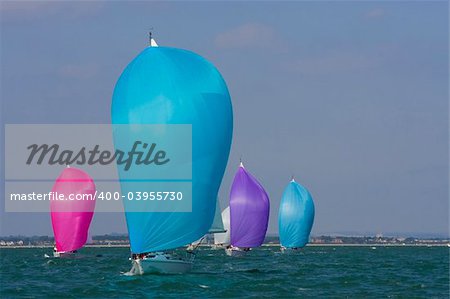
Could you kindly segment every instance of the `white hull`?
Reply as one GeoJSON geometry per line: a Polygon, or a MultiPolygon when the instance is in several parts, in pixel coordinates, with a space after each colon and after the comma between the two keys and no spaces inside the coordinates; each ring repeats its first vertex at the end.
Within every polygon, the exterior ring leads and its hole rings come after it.
{"type": "Polygon", "coordinates": [[[248,250],[246,251],[240,248],[236,247],[232,247],[228,248],[225,248],[225,252],[227,256],[238,257],[240,257],[245,256],[248,251],[248,250]]]}
{"type": "Polygon", "coordinates": [[[299,248],[291,248],[281,247],[280,249],[283,254],[295,254],[300,252],[302,250],[299,248]]]}
{"type": "Polygon", "coordinates": [[[193,260],[185,260],[178,258],[174,258],[170,255],[162,254],[157,254],[150,257],[146,257],[143,259],[132,260],[132,269],[126,275],[140,275],[153,273],[170,274],[182,274],[191,271],[193,264],[193,260]]]}
{"type": "Polygon", "coordinates": [[[71,258],[75,257],[76,252],[53,252],[53,257],[56,258],[71,258]]]}
{"type": "Polygon", "coordinates": [[[211,246],[210,249],[212,250],[216,250],[225,249],[227,245],[221,244],[215,244],[211,246]]]}
{"type": "Polygon", "coordinates": [[[148,259],[141,261],[142,268],[144,273],[153,273],[176,274],[181,274],[186,273],[192,270],[193,263],[188,261],[180,260],[169,260],[163,261],[148,259]]]}

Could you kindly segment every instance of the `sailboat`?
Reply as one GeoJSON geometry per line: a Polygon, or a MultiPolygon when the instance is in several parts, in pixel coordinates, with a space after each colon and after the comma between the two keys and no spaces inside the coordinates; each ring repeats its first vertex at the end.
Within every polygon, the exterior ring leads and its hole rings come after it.
{"type": "Polygon", "coordinates": [[[241,162],[238,170],[234,178],[230,194],[230,232],[231,242],[230,246],[226,248],[227,255],[234,256],[239,256],[255,247],[259,247],[263,242],[267,231],[270,208],[270,203],[268,195],[260,183],[246,170],[241,162]]]}
{"type": "MultiPolygon", "coordinates": [[[[163,273],[185,273],[192,269],[194,255],[186,253],[186,255],[179,254],[186,246],[206,234],[210,228],[213,221],[217,195],[228,159],[231,144],[233,120],[231,101],[226,84],[219,72],[211,63],[195,53],[182,49],[158,46],[154,39],[150,37],[150,45],[139,54],[124,70],[117,82],[114,91],[111,110],[114,141],[117,149],[117,141],[124,137],[120,132],[114,129],[114,124],[128,124],[132,126],[131,135],[139,138],[152,137],[155,132],[147,131],[145,125],[163,125],[165,129],[173,125],[189,125],[192,130],[192,166],[191,177],[192,195],[191,212],[176,212],[135,211],[131,210],[128,201],[123,201],[131,250],[132,269],[127,274],[132,275],[156,272],[163,273]]],[[[136,184],[125,179],[121,180],[122,194],[141,191],[163,191],[167,186],[161,181],[147,182],[137,175],[136,179],[141,181],[139,190],[136,184]]],[[[130,177],[129,173],[133,173],[133,168],[129,168],[128,175],[123,169],[118,167],[120,178],[130,177]]],[[[174,144],[177,140],[166,138],[174,144]]],[[[164,134],[164,128],[158,132],[164,134]]]]}
{"type": "Polygon", "coordinates": [[[57,179],[52,189],[53,194],[58,196],[63,195],[67,200],[54,200],[50,201],[51,218],[55,241],[55,245],[53,253],[53,257],[69,257],[74,255],[78,249],[82,248],[86,242],[88,237],[90,224],[93,217],[95,206],[95,196],[96,188],[92,178],[85,172],[79,169],[71,167],[67,167],[61,173],[57,179]],[[85,198],[82,200],[70,200],[70,197],[85,198]]]}
{"type": "Polygon", "coordinates": [[[293,252],[305,246],[308,242],[314,219],[315,210],[313,200],[311,195],[307,189],[299,184],[293,178],[285,189],[280,203],[279,216],[279,235],[281,248],[282,252],[293,252]]]}
{"type": "Polygon", "coordinates": [[[214,217],[213,222],[209,230],[208,229],[208,234],[202,237],[198,240],[188,245],[187,249],[188,251],[192,251],[196,249],[207,237],[209,235],[214,235],[218,233],[224,233],[227,231],[224,229],[224,225],[222,220],[220,208],[219,199],[216,200],[216,205],[214,217]]]}
{"type": "Polygon", "coordinates": [[[218,249],[227,247],[230,243],[230,207],[228,206],[227,208],[223,210],[221,214],[221,218],[225,232],[219,232],[214,234],[214,244],[213,249],[218,249]]]}

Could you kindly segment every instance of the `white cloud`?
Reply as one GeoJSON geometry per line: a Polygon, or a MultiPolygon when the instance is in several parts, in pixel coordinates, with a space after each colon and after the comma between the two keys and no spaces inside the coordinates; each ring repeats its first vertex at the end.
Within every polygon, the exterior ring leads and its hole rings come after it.
{"type": "Polygon", "coordinates": [[[372,18],[372,19],[376,18],[380,18],[384,16],[385,15],[385,11],[383,9],[379,8],[375,8],[366,13],[366,17],[368,18],[372,18]]]}
{"type": "Polygon", "coordinates": [[[259,47],[269,47],[276,43],[275,32],[273,28],[269,26],[259,23],[248,23],[234,28],[228,31],[221,33],[216,37],[215,42],[216,46],[220,48],[236,48],[259,47]]]}
{"type": "Polygon", "coordinates": [[[320,74],[340,72],[347,70],[352,70],[367,67],[371,65],[371,61],[365,57],[361,55],[354,56],[349,54],[344,53],[340,53],[322,57],[313,57],[306,59],[301,59],[290,65],[294,69],[301,73],[310,74],[320,74]]]}
{"type": "Polygon", "coordinates": [[[298,73],[308,75],[341,74],[345,72],[348,72],[377,67],[387,59],[393,55],[393,51],[395,51],[395,47],[388,45],[375,47],[368,52],[362,52],[349,49],[336,49],[327,51],[319,55],[315,55],[297,59],[293,61],[285,62],[282,66],[286,69],[298,73]]]}
{"type": "Polygon", "coordinates": [[[103,1],[82,1],[78,2],[50,1],[0,1],[0,7],[1,17],[3,21],[19,21],[39,19],[46,18],[50,16],[59,16],[63,15],[66,18],[75,18],[90,15],[95,15],[104,6],[105,2],[103,1]]]}

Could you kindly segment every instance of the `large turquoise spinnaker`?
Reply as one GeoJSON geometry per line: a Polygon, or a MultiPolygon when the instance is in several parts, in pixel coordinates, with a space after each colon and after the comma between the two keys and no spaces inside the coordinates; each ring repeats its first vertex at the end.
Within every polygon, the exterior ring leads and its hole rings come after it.
{"type": "Polygon", "coordinates": [[[308,190],[293,179],[292,180],[285,189],[281,200],[279,212],[279,231],[280,245],[286,248],[300,248],[305,246],[308,242],[314,219],[315,209],[312,197],[308,190]]]}
{"type": "MultiPolygon", "coordinates": [[[[212,64],[200,56],[190,51],[175,48],[151,46],[142,51],[125,69],[116,84],[112,101],[112,123],[143,125],[147,124],[176,125],[190,125],[192,130],[192,212],[139,212],[127,210],[127,204],[124,205],[132,253],[140,253],[160,251],[177,248],[193,242],[207,233],[213,221],[217,195],[227,162],[231,143],[233,122],[231,101],[226,84],[219,72],[212,64]]],[[[122,193],[133,189],[132,182],[121,180],[122,193]]],[[[123,137],[113,130],[115,142],[123,137]]],[[[119,166],[119,174],[121,178],[128,176],[119,166]]],[[[139,131],[139,125],[133,129],[139,131]]],[[[143,128],[140,134],[146,134],[143,128]]],[[[173,144],[177,140],[170,140],[173,144]]],[[[150,186],[154,187],[154,180],[150,186]]]]}

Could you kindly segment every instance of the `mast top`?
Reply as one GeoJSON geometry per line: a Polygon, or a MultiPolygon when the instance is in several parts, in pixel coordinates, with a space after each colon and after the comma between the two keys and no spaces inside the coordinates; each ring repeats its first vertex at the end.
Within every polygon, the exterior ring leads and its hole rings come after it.
{"type": "Polygon", "coordinates": [[[154,29],[152,27],[148,33],[149,39],[149,46],[152,47],[158,47],[158,44],[156,42],[152,37],[152,31],[150,31],[154,29]]]}

